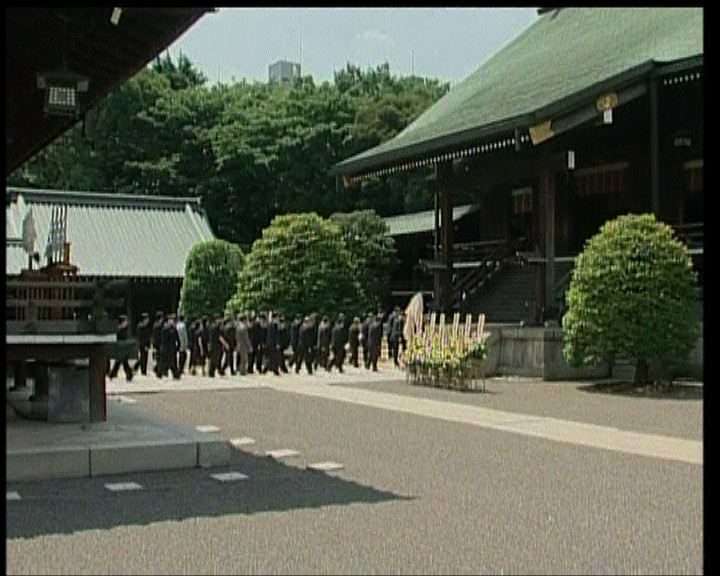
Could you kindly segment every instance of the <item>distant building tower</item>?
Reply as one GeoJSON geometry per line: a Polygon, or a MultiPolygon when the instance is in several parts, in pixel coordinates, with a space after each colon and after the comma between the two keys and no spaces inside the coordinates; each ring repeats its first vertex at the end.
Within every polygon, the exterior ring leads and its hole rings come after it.
{"type": "Polygon", "coordinates": [[[283,60],[281,60],[269,66],[269,83],[290,84],[296,79],[300,79],[300,65],[301,64],[283,60]]]}

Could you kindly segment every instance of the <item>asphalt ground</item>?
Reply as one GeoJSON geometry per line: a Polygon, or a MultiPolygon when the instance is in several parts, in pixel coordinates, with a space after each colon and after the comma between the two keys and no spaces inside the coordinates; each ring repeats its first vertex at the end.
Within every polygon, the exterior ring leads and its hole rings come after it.
{"type": "MultiPolygon", "coordinates": [[[[235,453],[231,465],[222,469],[163,472],[49,482],[9,484],[6,489],[19,492],[23,500],[7,502],[7,573],[653,573],[701,573],[703,569],[703,467],[550,441],[380,409],[258,388],[232,391],[194,391],[136,395],[136,407],[148,414],[187,425],[215,424],[225,438],[252,437],[257,442],[235,453]],[[107,482],[134,481],[144,486],[144,491],[110,494],[102,485],[107,482]],[[327,474],[304,470],[306,464],[328,460],[343,463],[343,470],[327,474]],[[232,470],[248,474],[248,479],[232,483],[217,483],[209,474],[232,470]],[[297,449],[301,454],[280,463],[265,457],[265,451],[281,448],[297,449]]],[[[668,403],[669,419],[684,418],[687,401],[668,403]]],[[[629,411],[647,412],[646,400],[625,397],[629,411]]],[[[475,395],[427,390],[430,394],[445,393],[475,403],[475,395]]],[[[593,399],[597,395],[579,392],[581,398],[593,399]]]]}

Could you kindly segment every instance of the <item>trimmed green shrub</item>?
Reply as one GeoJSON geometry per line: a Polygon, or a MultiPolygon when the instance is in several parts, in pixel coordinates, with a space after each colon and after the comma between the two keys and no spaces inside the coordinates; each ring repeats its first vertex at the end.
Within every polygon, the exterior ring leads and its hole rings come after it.
{"type": "Polygon", "coordinates": [[[564,355],[572,365],[593,363],[602,360],[612,363],[615,358],[628,358],[637,360],[636,383],[648,383],[650,363],[664,366],[686,358],[698,338],[698,322],[694,312],[696,277],[688,250],[668,225],[658,222],[652,214],[635,215],[629,214],[605,223],[598,234],[591,238],[578,258],[566,297],[568,309],[562,320],[565,337],[564,355]]]}
{"type": "Polygon", "coordinates": [[[224,312],[226,303],[236,289],[238,274],[242,268],[244,258],[241,249],[236,245],[223,240],[213,240],[196,243],[192,248],[187,258],[184,278],[181,293],[180,311],[190,318],[196,318],[206,315],[211,318],[214,314],[224,312]]]}
{"type": "Polygon", "coordinates": [[[367,299],[367,303],[372,309],[388,304],[390,295],[390,278],[394,268],[398,263],[393,238],[387,235],[387,226],[383,219],[373,210],[363,210],[350,213],[339,213],[331,216],[330,220],[340,228],[346,246],[350,252],[355,277],[367,299]]]}
{"type": "Polygon", "coordinates": [[[360,287],[355,279],[351,258],[338,227],[314,213],[278,215],[263,232],[262,237],[254,242],[238,280],[237,291],[227,304],[228,311],[234,314],[246,310],[272,310],[288,315],[314,312],[333,316],[339,312],[350,314],[358,310],[363,297],[360,287]]]}

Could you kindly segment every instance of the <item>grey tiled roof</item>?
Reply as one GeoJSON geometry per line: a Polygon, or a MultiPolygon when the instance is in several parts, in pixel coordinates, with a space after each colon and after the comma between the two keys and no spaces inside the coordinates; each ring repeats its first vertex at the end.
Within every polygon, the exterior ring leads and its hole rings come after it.
{"type": "MultiPolygon", "coordinates": [[[[431,231],[434,229],[434,210],[430,210],[420,212],[390,217],[383,218],[388,227],[388,236],[398,236],[431,231]]],[[[457,221],[467,215],[478,210],[480,205],[474,204],[458,206],[453,208],[453,222],[457,221]]]]}
{"type": "Polygon", "coordinates": [[[161,278],[180,278],[184,276],[185,261],[191,247],[197,242],[215,238],[198,198],[177,198],[26,189],[22,188],[7,188],[6,225],[6,274],[14,275],[27,266],[27,257],[20,243],[23,220],[28,209],[32,209],[37,236],[35,251],[40,252],[43,265],[45,244],[47,240],[53,207],[67,205],[67,238],[71,245],[71,263],[77,266],[80,274],[94,276],[161,278]]]}

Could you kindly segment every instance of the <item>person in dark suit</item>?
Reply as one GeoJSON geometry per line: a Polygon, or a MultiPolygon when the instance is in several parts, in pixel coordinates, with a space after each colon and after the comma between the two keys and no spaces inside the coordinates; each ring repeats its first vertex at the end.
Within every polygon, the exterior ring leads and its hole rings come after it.
{"type": "Polygon", "coordinates": [[[404,336],[405,316],[403,311],[399,311],[396,315],[393,323],[390,329],[390,335],[393,348],[392,353],[394,364],[397,367],[401,366],[398,359],[400,349],[405,353],[406,345],[404,336]]]}
{"type": "Polygon", "coordinates": [[[279,331],[277,319],[270,311],[265,327],[264,355],[265,359],[264,372],[270,371],[279,376],[279,364],[278,360],[279,350],[279,331]]]}
{"type": "MultiPolygon", "coordinates": [[[[113,366],[109,374],[109,378],[112,379],[117,376],[121,363],[122,365],[128,382],[132,381],[133,376],[133,372],[128,359],[128,355],[120,355],[120,357],[116,358],[113,366]]],[[[123,341],[128,339],[128,321],[126,315],[121,315],[119,318],[119,322],[116,336],[118,341],[123,341]]]]}
{"type": "MultiPolygon", "coordinates": [[[[298,329],[298,341],[293,360],[295,368],[295,373],[298,374],[305,356],[305,344],[308,338],[307,334],[309,321],[309,317],[306,316],[298,329]]],[[[311,374],[311,367],[309,371],[311,374]]]]}
{"type": "Polygon", "coordinates": [[[387,321],[386,326],[386,334],[388,349],[388,360],[392,359],[395,355],[394,351],[394,347],[396,342],[393,338],[393,332],[392,332],[395,321],[399,313],[399,308],[395,307],[390,314],[387,321]]]}
{"type": "Polygon", "coordinates": [[[377,365],[381,350],[381,345],[383,333],[383,328],[382,315],[378,314],[373,322],[369,325],[368,336],[369,360],[369,364],[372,368],[373,371],[377,371],[377,365]]]}
{"type": "Polygon", "coordinates": [[[249,354],[248,371],[249,374],[253,374],[255,366],[257,362],[257,357],[261,342],[261,330],[258,319],[255,312],[250,312],[248,316],[248,331],[251,343],[251,349],[249,354]]]}
{"type": "Polygon", "coordinates": [[[163,358],[163,376],[167,376],[169,370],[175,380],[180,378],[178,363],[178,352],[180,347],[180,343],[178,333],[176,327],[174,314],[170,314],[167,319],[162,328],[161,337],[161,355],[163,358]]]}
{"type": "Polygon", "coordinates": [[[200,362],[201,353],[200,353],[202,345],[201,342],[201,320],[195,320],[190,326],[188,333],[190,353],[189,370],[191,375],[195,375],[197,366],[200,362]]]}
{"type": "Polygon", "coordinates": [[[315,357],[315,349],[317,341],[317,328],[315,324],[314,316],[307,316],[299,330],[299,357],[296,366],[296,373],[299,373],[302,361],[304,360],[308,374],[312,374],[315,357]]]}
{"type": "Polygon", "coordinates": [[[288,373],[288,368],[286,364],[286,351],[290,343],[290,331],[286,323],[283,315],[278,315],[278,341],[279,345],[278,354],[278,365],[280,370],[284,373],[288,373]]]}
{"type": "Polygon", "coordinates": [[[220,315],[216,313],[209,327],[209,340],[208,344],[209,362],[208,372],[210,377],[214,377],[216,371],[223,377],[224,371],[220,364],[224,346],[224,339],[222,336],[222,320],[220,315]]]}
{"type": "Polygon", "coordinates": [[[302,319],[300,315],[296,315],[291,325],[290,330],[290,345],[292,353],[290,364],[290,367],[297,366],[299,354],[299,336],[300,328],[302,325],[302,319]]]}
{"type": "Polygon", "coordinates": [[[259,335],[256,353],[256,370],[260,373],[265,373],[265,361],[264,357],[266,353],[266,349],[265,346],[267,338],[267,317],[265,313],[260,313],[258,317],[258,322],[256,330],[257,330],[259,335]]]}
{"type": "Polygon", "coordinates": [[[348,331],[348,337],[351,356],[350,357],[350,364],[357,368],[359,365],[358,356],[361,326],[359,317],[355,317],[348,331]]]}
{"type": "Polygon", "coordinates": [[[147,375],[148,356],[151,343],[152,329],[150,322],[148,313],[144,312],[141,316],[141,319],[137,326],[136,333],[137,337],[139,358],[135,363],[134,370],[136,373],[139,368],[142,375],[147,375]]]}
{"type": "Polygon", "coordinates": [[[316,369],[319,365],[330,371],[329,363],[329,358],[331,339],[331,325],[328,317],[324,316],[320,324],[318,331],[318,343],[317,341],[318,356],[316,364],[316,369]]]}
{"type": "Polygon", "coordinates": [[[340,373],[344,372],[343,366],[345,355],[345,346],[348,339],[347,330],[344,323],[344,315],[340,313],[332,330],[331,339],[332,360],[329,363],[328,368],[331,372],[333,366],[337,367],[340,373]]]}
{"type": "Polygon", "coordinates": [[[200,335],[200,342],[201,346],[199,360],[202,375],[204,376],[205,374],[206,363],[209,359],[210,322],[207,316],[203,316],[201,324],[200,335]]]}
{"type": "Polygon", "coordinates": [[[158,311],[155,315],[155,321],[152,328],[152,336],[151,340],[155,364],[154,367],[154,371],[157,377],[162,377],[163,369],[162,357],[160,352],[161,344],[161,335],[164,322],[164,315],[162,311],[158,311]]]}
{"type": "Polygon", "coordinates": [[[365,368],[369,368],[369,344],[368,337],[369,327],[373,320],[372,313],[367,313],[361,325],[360,339],[362,344],[363,352],[363,361],[365,368]]]}

